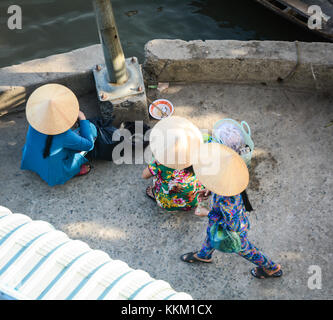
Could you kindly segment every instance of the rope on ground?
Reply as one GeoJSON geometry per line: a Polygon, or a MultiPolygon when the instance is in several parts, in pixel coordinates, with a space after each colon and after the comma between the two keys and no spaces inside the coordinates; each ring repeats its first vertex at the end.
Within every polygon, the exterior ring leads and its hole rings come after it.
{"type": "Polygon", "coordinates": [[[314,78],[315,84],[317,90],[320,88],[319,85],[317,78],[314,71],[313,64],[311,63],[310,65],[313,78],[314,78]]]}
{"type": "MultiPolygon", "coordinates": [[[[300,50],[298,41],[296,40],[295,42],[297,59],[296,62],[296,64],[288,74],[284,78],[280,77],[276,78],[278,82],[282,82],[288,79],[293,76],[296,72],[300,64],[300,50]]],[[[318,91],[320,88],[319,83],[314,70],[313,64],[311,62],[310,66],[312,75],[315,82],[315,86],[318,91]]]]}
{"type": "Polygon", "coordinates": [[[300,53],[299,44],[297,40],[295,41],[296,51],[296,63],[294,67],[292,69],[284,78],[280,77],[277,78],[278,83],[279,82],[282,82],[288,79],[295,74],[296,71],[300,64],[300,53]]]}

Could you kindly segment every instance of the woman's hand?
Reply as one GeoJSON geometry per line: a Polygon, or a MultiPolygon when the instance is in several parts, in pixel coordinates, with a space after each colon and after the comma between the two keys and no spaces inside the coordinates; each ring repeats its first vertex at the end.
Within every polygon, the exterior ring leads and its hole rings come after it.
{"type": "Polygon", "coordinates": [[[86,117],[84,113],[80,110],[78,116],[78,120],[86,120],[86,117]]]}
{"type": "Polygon", "coordinates": [[[197,191],[198,197],[199,198],[202,200],[207,200],[211,194],[211,191],[210,191],[206,189],[202,190],[197,191]]]}

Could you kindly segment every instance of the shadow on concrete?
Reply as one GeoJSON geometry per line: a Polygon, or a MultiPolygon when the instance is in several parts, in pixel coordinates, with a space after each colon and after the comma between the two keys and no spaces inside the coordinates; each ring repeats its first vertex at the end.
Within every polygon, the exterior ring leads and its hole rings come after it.
{"type": "MultiPolygon", "coordinates": [[[[171,85],[161,96],[175,103],[175,115],[186,116],[201,127],[210,126],[222,116],[247,121],[251,127],[255,148],[250,177],[248,193],[255,211],[250,214],[251,228],[249,232],[249,239],[271,258],[283,266],[284,276],[280,279],[257,280],[250,276],[251,264],[237,255],[215,252],[213,264],[185,264],[180,259],[181,254],[200,248],[205,236],[207,218],[198,218],[192,213],[169,213],[157,208],[156,204],[145,196],[145,188],[152,182],[140,179],[145,165],[119,165],[106,161],[93,161],[93,170],[89,175],[72,179],[65,184],[51,188],[34,173],[20,170],[21,147],[24,143],[27,125],[24,113],[6,115],[0,118],[0,181],[6,181],[0,193],[0,204],[16,212],[25,213],[33,219],[48,221],[58,229],[69,233],[72,238],[86,241],[92,248],[105,251],[114,259],[120,259],[128,263],[130,267],[143,269],[155,278],[168,281],[175,290],[189,292],[195,299],[329,299],[333,281],[330,262],[332,243],[331,234],[332,220],[329,209],[333,200],[331,191],[333,183],[331,173],[333,144],[332,137],[333,126],[325,127],[328,121],[333,119],[332,98],[316,95],[311,92],[288,91],[288,100],[280,88],[209,84],[171,85]],[[321,266],[325,281],[321,290],[310,290],[307,286],[309,265],[321,266]]],[[[80,103],[88,109],[95,106],[95,95],[89,95],[81,98],[80,103]]]]}

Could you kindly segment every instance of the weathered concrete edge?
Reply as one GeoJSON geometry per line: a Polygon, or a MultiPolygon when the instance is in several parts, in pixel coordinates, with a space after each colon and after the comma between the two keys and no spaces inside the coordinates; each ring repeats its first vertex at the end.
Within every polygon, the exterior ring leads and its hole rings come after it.
{"type": "Polygon", "coordinates": [[[28,61],[21,64],[7,67],[0,69],[0,115],[13,111],[19,111],[21,106],[25,103],[28,96],[39,86],[50,82],[62,84],[68,86],[78,97],[96,89],[92,69],[98,64],[105,63],[101,45],[93,45],[88,47],[82,48],[65,53],[53,55],[45,58],[28,61]]]}
{"type": "Polygon", "coordinates": [[[145,60],[143,66],[145,73],[145,78],[153,82],[214,82],[237,83],[263,83],[271,85],[281,85],[298,88],[308,88],[327,91],[333,91],[333,43],[316,43],[273,41],[246,41],[226,40],[188,41],[176,40],[156,39],[148,42],[145,46],[145,60]]]}
{"type": "MultiPolygon", "coordinates": [[[[292,42],[270,41],[240,41],[228,40],[190,41],[157,39],[148,42],[145,46],[145,60],[143,66],[143,70],[145,81],[168,82],[216,82],[239,83],[259,83],[276,84],[278,78],[289,77],[282,84],[286,86],[306,88],[313,88],[332,91],[333,85],[333,43],[299,43],[300,53],[300,61],[295,73],[291,73],[297,64],[296,44],[292,42]]],[[[96,64],[104,64],[103,48],[98,44],[64,53],[50,56],[42,59],[38,59],[0,69],[0,115],[12,111],[19,110],[33,90],[39,86],[51,82],[63,84],[71,88],[78,97],[96,89],[92,70],[96,64]]]]}

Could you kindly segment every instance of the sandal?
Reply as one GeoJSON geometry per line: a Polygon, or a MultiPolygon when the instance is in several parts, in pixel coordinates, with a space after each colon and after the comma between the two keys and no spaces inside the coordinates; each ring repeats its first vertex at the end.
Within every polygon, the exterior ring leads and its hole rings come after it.
{"type": "Polygon", "coordinates": [[[88,174],[91,170],[91,165],[89,164],[83,164],[80,169],[80,172],[75,176],[82,176],[88,174]]]}
{"type": "Polygon", "coordinates": [[[193,255],[197,253],[197,251],[195,252],[191,252],[184,254],[180,257],[182,261],[190,263],[197,262],[211,263],[212,262],[212,258],[208,259],[204,259],[196,257],[193,255]]]}
{"type": "Polygon", "coordinates": [[[280,277],[284,274],[283,273],[280,265],[278,265],[278,269],[274,271],[270,271],[262,267],[257,267],[251,270],[251,274],[255,277],[261,279],[273,277],[280,277]]]}
{"type": "Polygon", "coordinates": [[[146,195],[151,199],[155,201],[156,201],[155,195],[152,187],[150,186],[149,185],[146,189],[146,195]]]}

